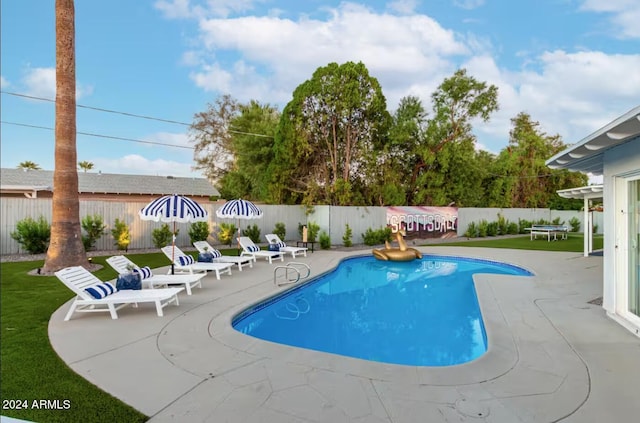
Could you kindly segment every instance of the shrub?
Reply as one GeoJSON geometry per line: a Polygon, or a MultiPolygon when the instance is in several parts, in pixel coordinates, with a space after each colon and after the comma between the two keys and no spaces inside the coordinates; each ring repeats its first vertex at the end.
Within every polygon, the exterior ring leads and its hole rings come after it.
{"type": "Polygon", "coordinates": [[[344,234],[342,238],[343,242],[344,247],[351,247],[352,245],[352,230],[348,224],[345,225],[345,230],[344,234]]]}
{"type": "Polygon", "coordinates": [[[245,228],[242,232],[243,235],[249,237],[254,243],[258,243],[260,242],[260,238],[261,232],[259,228],[256,224],[248,226],[246,229],[245,228]]]}
{"type": "Polygon", "coordinates": [[[507,228],[507,233],[510,234],[518,234],[519,232],[519,228],[517,223],[513,222],[509,222],[507,228]]]}
{"type": "Polygon", "coordinates": [[[576,217],[572,217],[569,221],[569,223],[571,227],[571,232],[579,232],[581,225],[580,219],[579,219],[576,217]]]}
{"type": "Polygon", "coordinates": [[[206,241],[209,235],[210,230],[209,229],[209,222],[196,222],[190,225],[189,234],[190,239],[191,243],[198,241],[206,241]]]}
{"type": "Polygon", "coordinates": [[[386,241],[390,241],[391,239],[392,232],[390,227],[386,227],[375,230],[370,229],[372,228],[368,228],[364,234],[362,235],[364,240],[365,245],[371,246],[376,245],[382,244],[386,241]]]}
{"type": "Polygon", "coordinates": [[[565,222],[561,222],[560,217],[556,217],[552,222],[553,225],[560,225],[564,223],[565,222]]]}
{"type": "Polygon", "coordinates": [[[481,237],[486,237],[488,232],[488,224],[487,220],[483,219],[478,223],[478,236],[481,237]]]}
{"type": "Polygon", "coordinates": [[[128,225],[124,221],[120,221],[117,217],[115,220],[114,227],[111,231],[113,237],[118,250],[127,250],[130,243],[130,233],[128,225]]]}
{"type": "MultiPolygon", "coordinates": [[[[173,237],[174,235],[170,229],[168,224],[163,224],[161,228],[157,228],[152,231],[152,236],[153,242],[155,247],[161,248],[172,243],[173,237]]],[[[175,236],[177,236],[180,231],[176,229],[175,236]]]]}
{"type": "Polygon", "coordinates": [[[220,243],[230,246],[234,241],[237,233],[237,228],[235,224],[221,223],[217,233],[217,237],[220,243]]]}
{"type": "Polygon", "coordinates": [[[487,236],[495,236],[498,234],[499,228],[499,222],[491,222],[487,224],[487,230],[486,228],[487,234],[487,236]]]}
{"type": "Polygon", "coordinates": [[[275,227],[272,234],[276,234],[282,241],[285,241],[286,233],[286,227],[284,223],[280,222],[279,222],[275,224],[275,227]]]}
{"type": "Polygon", "coordinates": [[[518,232],[519,234],[523,234],[527,233],[526,228],[530,228],[532,226],[532,222],[528,220],[523,219],[519,219],[518,222],[518,232]]]}
{"type": "Polygon", "coordinates": [[[478,229],[475,223],[474,221],[470,222],[467,229],[463,235],[469,238],[474,238],[478,236],[478,229]]]}
{"type": "Polygon", "coordinates": [[[498,234],[503,235],[507,234],[508,222],[502,214],[498,213],[497,230],[498,234]]]}
{"type": "Polygon", "coordinates": [[[41,216],[37,221],[29,217],[28,217],[16,223],[16,231],[11,232],[10,236],[19,243],[20,243],[25,250],[32,254],[38,254],[46,252],[50,239],[51,229],[49,224],[43,216],[41,216]]]}
{"type": "Polygon", "coordinates": [[[83,218],[81,222],[81,227],[87,234],[82,236],[82,240],[85,250],[88,251],[94,248],[96,243],[99,238],[107,233],[105,230],[106,229],[106,225],[103,220],[102,216],[97,214],[92,216],[88,215],[83,218]]]}
{"type": "Polygon", "coordinates": [[[329,234],[325,231],[321,231],[319,238],[320,247],[323,249],[330,249],[331,245],[331,242],[329,234]]]}

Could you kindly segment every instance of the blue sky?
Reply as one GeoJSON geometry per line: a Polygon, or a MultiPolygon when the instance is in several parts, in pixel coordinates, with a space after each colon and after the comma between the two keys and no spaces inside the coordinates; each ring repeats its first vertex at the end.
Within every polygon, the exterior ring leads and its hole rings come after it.
{"type": "MultiPolygon", "coordinates": [[[[78,159],[94,162],[95,172],[195,176],[187,126],[128,116],[124,112],[188,124],[220,95],[228,94],[241,101],[255,100],[284,108],[296,87],[310,77],[316,69],[331,62],[362,61],[381,84],[391,112],[404,95],[417,95],[430,107],[429,97],[440,82],[462,66],[475,78],[498,86],[500,109],[487,124],[475,125],[478,147],[496,153],[507,145],[511,119],[524,110],[549,134],[560,134],[565,143],[574,143],[640,103],[640,3],[636,0],[409,0],[353,2],[306,0],[114,0],[106,1],[76,1],[76,61],[78,106],[77,131],[101,136],[77,135],[78,159]],[[153,142],[149,144],[108,138],[104,136],[153,142]],[[110,113],[90,108],[106,109],[121,113],[110,113]]],[[[7,0],[1,2],[1,167],[15,167],[24,160],[34,161],[44,169],[54,169],[54,131],[19,125],[54,128],[54,103],[13,95],[18,94],[47,99],[55,98],[55,28],[54,1],[30,0],[7,0]]]]}

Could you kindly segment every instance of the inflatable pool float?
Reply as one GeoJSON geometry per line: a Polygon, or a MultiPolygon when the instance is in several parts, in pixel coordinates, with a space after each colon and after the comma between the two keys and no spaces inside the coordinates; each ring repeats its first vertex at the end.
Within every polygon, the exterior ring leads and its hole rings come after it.
{"type": "Polygon", "coordinates": [[[388,241],[385,241],[385,249],[373,249],[372,252],[376,259],[386,261],[410,261],[418,258],[422,258],[421,252],[416,249],[407,246],[399,230],[396,234],[396,238],[399,246],[399,248],[391,247],[388,241]]]}

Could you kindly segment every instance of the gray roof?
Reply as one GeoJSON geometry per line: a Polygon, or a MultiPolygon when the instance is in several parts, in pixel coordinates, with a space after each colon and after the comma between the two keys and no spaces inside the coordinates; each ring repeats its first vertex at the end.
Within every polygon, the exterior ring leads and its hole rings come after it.
{"type": "MultiPolygon", "coordinates": [[[[94,173],[79,171],[78,176],[80,193],[138,194],[153,195],[176,194],[198,196],[219,196],[219,193],[206,178],[199,178],[121,174],[94,173]]],[[[53,171],[43,170],[27,170],[8,168],[1,168],[0,179],[0,186],[4,189],[52,190],[53,184],[53,171]]]]}

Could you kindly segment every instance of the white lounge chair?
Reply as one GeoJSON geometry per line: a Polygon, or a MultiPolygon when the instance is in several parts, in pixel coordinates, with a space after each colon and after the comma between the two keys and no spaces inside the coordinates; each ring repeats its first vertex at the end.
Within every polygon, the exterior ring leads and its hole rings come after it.
{"type": "Polygon", "coordinates": [[[120,274],[128,274],[132,269],[136,269],[141,275],[141,279],[142,285],[150,288],[165,287],[169,287],[169,285],[179,285],[184,286],[187,295],[192,295],[192,288],[197,287],[202,288],[201,280],[206,274],[202,273],[190,274],[168,275],[157,275],[153,274],[149,271],[150,275],[146,275],[146,272],[128,258],[122,255],[112,256],[106,259],[107,263],[120,274]]]}
{"type": "Polygon", "coordinates": [[[250,257],[253,261],[257,261],[257,257],[264,257],[268,260],[270,264],[273,263],[273,259],[280,259],[280,261],[284,261],[284,254],[279,252],[273,251],[266,251],[262,250],[257,246],[253,242],[249,237],[239,237],[238,240],[243,250],[240,256],[250,257]]]}
{"type": "Polygon", "coordinates": [[[307,252],[308,248],[300,247],[287,246],[286,243],[281,240],[277,234],[266,234],[265,237],[270,244],[278,246],[280,252],[290,253],[294,259],[298,253],[298,255],[302,254],[305,258],[307,256],[307,252]]]}
{"type": "Polygon", "coordinates": [[[171,261],[173,257],[174,270],[180,272],[187,272],[191,274],[198,273],[205,273],[209,271],[214,271],[218,280],[220,279],[220,273],[227,273],[231,276],[231,271],[232,263],[215,263],[199,262],[195,261],[191,255],[188,255],[183,252],[177,247],[169,245],[162,248],[163,252],[171,261]]]}
{"type": "Polygon", "coordinates": [[[253,267],[253,261],[250,257],[236,256],[228,256],[222,255],[220,251],[214,248],[206,241],[197,241],[192,244],[201,253],[206,253],[204,252],[213,253],[214,257],[213,261],[219,263],[229,263],[236,264],[241,272],[242,270],[242,265],[249,265],[249,267],[253,267]]]}
{"type": "Polygon", "coordinates": [[[172,303],[179,305],[177,294],[185,289],[183,288],[150,289],[134,290],[125,290],[117,291],[114,284],[102,281],[83,267],[77,266],[63,269],[55,273],[59,280],[77,295],[64,319],[68,322],[74,312],[109,312],[113,319],[118,319],[117,310],[128,305],[133,305],[137,307],[138,303],[150,302],[155,304],[158,316],[163,316],[163,308],[172,303]],[[97,293],[95,297],[91,292],[97,293]]]}

